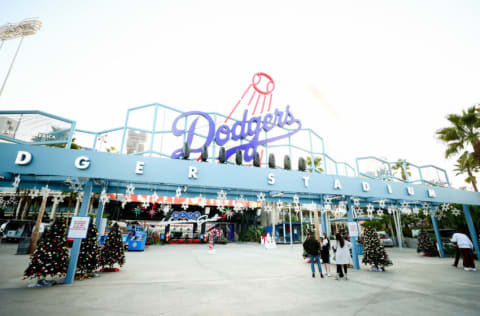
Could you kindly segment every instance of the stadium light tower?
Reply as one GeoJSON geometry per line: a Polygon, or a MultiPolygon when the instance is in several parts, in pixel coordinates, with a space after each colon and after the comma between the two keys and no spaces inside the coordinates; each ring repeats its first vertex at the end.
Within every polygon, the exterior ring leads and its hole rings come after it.
{"type": "Polygon", "coordinates": [[[0,90],[0,97],[1,97],[17,56],[21,46],[23,42],[24,37],[36,34],[42,26],[42,22],[37,18],[29,18],[17,23],[10,23],[0,26],[0,41],[1,39],[0,50],[3,46],[5,41],[15,39],[20,37],[21,39],[18,46],[14,56],[10,65],[6,76],[0,90]]]}

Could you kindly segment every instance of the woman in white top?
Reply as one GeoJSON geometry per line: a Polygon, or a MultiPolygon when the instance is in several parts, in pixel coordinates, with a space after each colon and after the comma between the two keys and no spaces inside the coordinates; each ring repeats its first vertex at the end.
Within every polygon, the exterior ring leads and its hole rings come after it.
{"type": "Polygon", "coordinates": [[[350,251],[352,244],[348,241],[343,238],[340,234],[336,234],[336,246],[334,249],[336,258],[337,272],[336,279],[343,278],[345,272],[345,280],[347,280],[347,267],[351,260],[350,251]],[[343,274],[342,267],[343,266],[344,273],[343,274]]]}

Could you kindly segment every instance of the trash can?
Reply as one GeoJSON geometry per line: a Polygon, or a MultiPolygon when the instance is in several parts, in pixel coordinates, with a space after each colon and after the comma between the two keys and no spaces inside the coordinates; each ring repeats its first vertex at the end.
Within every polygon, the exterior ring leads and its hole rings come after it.
{"type": "Polygon", "coordinates": [[[17,249],[17,254],[21,255],[22,254],[28,254],[31,241],[31,238],[21,238],[19,241],[17,249]]]}

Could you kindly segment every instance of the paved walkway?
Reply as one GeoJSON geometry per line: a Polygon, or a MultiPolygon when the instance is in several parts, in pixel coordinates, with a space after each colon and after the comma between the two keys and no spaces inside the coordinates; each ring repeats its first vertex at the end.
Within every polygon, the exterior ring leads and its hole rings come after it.
{"type": "Polygon", "coordinates": [[[278,249],[268,251],[253,243],[236,243],[227,245],[217,245],[217,255],[207,255],[207,245],[184,245],[152,246],[144,252],[127,252],[127,265],[118,273],[103,273],[101,277],[77,282],[72,285],[57,285],[49,288],[31,289],[26,286],[33,281],[21,280],[22,274],[28,263],[28,255],[14,255],[17,245],[7,244],[0,245],[0,315],[18,316],[65,315],[71,316],[82,315],[223,315],[317,315],[321,314],[336,315],[480,315],[480,272],[466,272],[451,266],[452,259],[430,258],[419,256],[411,249],[387,249],[394,264],[386,273],[370,272],[364,265],[360,271],[349,270],[350,281],[337,281],[332,278],[312,278],[309,265],[303,262],[300,245],[280,245],[278,249]]]}

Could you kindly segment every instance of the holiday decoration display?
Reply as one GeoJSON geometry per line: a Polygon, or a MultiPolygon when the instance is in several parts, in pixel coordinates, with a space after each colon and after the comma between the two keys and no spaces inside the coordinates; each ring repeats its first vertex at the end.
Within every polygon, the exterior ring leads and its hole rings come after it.
{"type": "Polygon", "coordinates": [[[105,204],[109,202],[110,199],[106,193],[106,189],[104,187],[101,192],[99,200],[102,205],[105,206],[105,204]]]}
{"type": "Polygon", "coordinates": [[[262,192],[261,192],[257,195],[258,201],[262,203],[266,201],[265,194],[262,192]]]}
{"type": "Polygon", "coordinates": [[[372,204],[368,204],[367,207],[367,214],[370,219],[374,218],[373,217],[374,207],[372,204]]]}
{"type": "Polygon", "coordinates": [[[266,213],[271,213],[273,211],[273,207],[271,203],[266,203],[265,207],[264,209],[266,213]]]}
{"type": "Polygon", "coordinates": [[[216,250],[214,248],[214,243],[216,238],[220,236],[220,233],[218,229],[216,228],[212,228],[208,233],[209,245],[208,254],[216,254],[216,250]]]}
{"type": "Polygon", "coordinates": [[[82,240],[81,245],[78,262],[77,263],[77,269],[80,273],[85,274],[90,274],[96,271],[99,265],[100,261],[100,246],[98,242],[97,229],[95,224],[91,223],[89,226],[86,238],[82,240]]]}
{"type": "Polygon", "coordinates": [[[369,264],[373,267],[378,271],[385,271],[385,266],[392,265],[392,263],[389,259],[384,247],[379,238],[375,230],[371,227],[366,227],[364,234],[364,243],[363,241],[364,249],[364,253],[362,262],[366,265],[369,264]]]}
{"type": "Polygon", "coordinates": [[[48,276],[53,277],[60,277],[65,275],[68,267],[69,257],[66,238],[67,228],[64,217],[56,220],[50,229],[43,233],[37,248],[30,258],[30,262],[24,273],[23,279],[30,278],[44,279],[48,276]]]}
{"type": "Polygon", "coordinates": [[[426,231],[422,229],[419,234],[417,240],[418,243],[417,248],[417,253],[423,253],[425,257],[426,256],[432,257],[437,256],[438,256],[438,252],[436,246],[429,236],[428,235],[426,231]]]}
{"type": "Polygon", "coordinates": [[[217,193],[217,199],[222,200],[226,200],[227,196],[226,192],[222,190],[218,192],[217,193]]]}
{"type": "Polygon", "coordinates": [[[19,184],[21,180],[21,179],[20,175],[17,175],[14,179],[13,183],[12,184],[13,188],[16,188],[14,189],[18,188],[19,184]]]}
{"type": "Polygon", "coordinates": [[[134,212],[136,216],[137,218],[138,216],[142,211],[143,210],[139,207],[137,207],[131,211],[134,212]]]}
{"type": "Polygon", "coordinates": [[[179,187],[177,187],[176,191],[176,195],[174,196],[178,197],[176,198],[181,197],[182,191],[183,190],[179,187]]]}
{"type": "Polygon", "coordinates": [[[121,268],[125,263],[125,259],[124,248],[122,240],[122,236],[119,227],[117,223],[115,223],[108,234],[103,248],[101,249],[100,264],[103,267],[102,272],[115,272],[119,270],[114,267],[115,263],[119,264],[121,268]]]}

